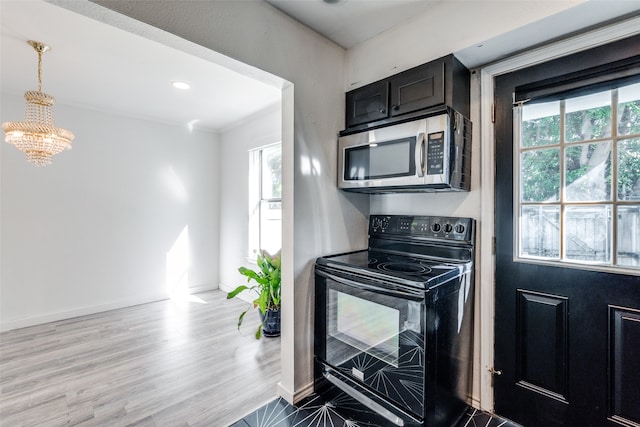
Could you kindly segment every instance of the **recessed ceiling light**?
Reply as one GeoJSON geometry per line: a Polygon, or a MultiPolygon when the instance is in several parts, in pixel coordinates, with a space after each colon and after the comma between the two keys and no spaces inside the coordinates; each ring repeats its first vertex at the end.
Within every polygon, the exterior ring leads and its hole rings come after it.
{"type": "Polygon", "coordinates": [[[186,83],[188,82],[180,81],[173,81],[172,84],[172,86],[178,89],[185,90],[190,89],[190,84],[186,83]]]}

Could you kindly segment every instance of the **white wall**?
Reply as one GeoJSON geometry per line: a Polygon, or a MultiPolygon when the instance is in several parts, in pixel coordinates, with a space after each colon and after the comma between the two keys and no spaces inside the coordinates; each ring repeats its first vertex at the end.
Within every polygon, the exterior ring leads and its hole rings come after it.
{"type": "Polygon", "coordinates": [[[246,278],[237,272],[238,266],[254,267],[247,262],[248,242],[249,202],[248,197],[249,179],[249,150],[271,144],[281,142],[282,107],[280,103],[249,118],[232,128],[224,130],[220,135],[220,288],[228,292],[240,284],[246,283],[246,278]]]}
{"type": "MultiPolygon", "coordinates": [[[[292,402],[311,392],[313,372],[313,284],[312,267],[316,256],[366,247],[366,223],[369,211],[368,196],[341,194],[336,187],[336,137],[344,122],[344,50],[286,16],[265,2],[256,0],[238,1],[192,2],[169,0],[158,3],[111,0],[97,0],[99,4],[119,12],[115,14],[101,8],[94,3],[71,1],[55,1],[70,9],[153,39],[166,41],[169,33],[282,78],[292,84],[283,84],[282,140],[283,144],[283,250],[282,369],[279,393],[292,402]],[[130,21],[125,17],[133,18],[150,25],[130,21]]],[[[236,70],[258,76],[260,72],[243,70],[235,63],[236,70]]],[[[172,39],[173,47],[181,48],[180,40],[172,39]]]]}
{"type": "MultiPolygon", "coordinates": [[[[167,298],[167,264],[184,267],[175,250],[166,258],[183,230],[188,227],[189,250],[193,256],[188,271],[189,285],[203,289],[218,287],[218,147],[216,134],[144,121],[56,104],[56,125],[70,130],[76,134],[72,149],[55,156],[52,165],[40,168],[27,163],[24,154],[5,142],[1,143],[1,238],[0,319],[2,329],[9,329],[163,298],[167,298]]],[[[24,116],[24,98],[3,93],[1,103],[2,121],[22,120],[24,116]]]]}
{"type": "MultiPolygon", "coordinates": [[[[528,24],[585,2],[585,0],[559,0],[551,1],[529,0],[509,1],[491,0],[481,1],[460,1],[434,2],[433,7],[427,12],[416,16],[411,20],[387,31],[350,49],[347,56],[346,90],[353,89],[443,56],[471,47],[476,47],[491,39],[517,29],[528,24]]],[[[488,44],[477,49],[488,49],[493,48],[488,44]]],[[[527,45],[520,45],[518,49],[525,49],[527,45]]]]}

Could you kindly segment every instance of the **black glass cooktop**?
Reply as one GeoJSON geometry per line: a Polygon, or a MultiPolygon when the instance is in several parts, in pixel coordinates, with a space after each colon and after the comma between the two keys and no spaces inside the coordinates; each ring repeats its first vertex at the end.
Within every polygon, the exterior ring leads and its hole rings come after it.
{"type": "Polygon", "coordinates": [[[395,281],[423,288],[432,287],[461,275],[467,267],[466,263],[441,262],[437,260],[407,255],[400,255],[372,250],[364,250],[344,254],[322,257],[317,260],[317,264],[323,266],[353,274],[379,279],[395,281]]]}

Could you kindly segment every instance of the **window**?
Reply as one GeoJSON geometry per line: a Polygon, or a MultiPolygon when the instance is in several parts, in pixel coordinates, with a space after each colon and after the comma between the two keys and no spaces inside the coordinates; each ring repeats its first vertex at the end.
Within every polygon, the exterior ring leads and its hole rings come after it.
{"type": "Polygon", "coordinates": [[[516,224],[518,240],[518,258],[547,262],[571,263],[634,269],[640,268],[640,83],[582,96],[516,107],[514,113],[516,154],[515,165],[515,199],[519,220],[516,224]]]}
{"type": "Polygon", "coordinates": [[[249,258],[255,259],[258,251],[262,248],[272,254],[278,251],[281,247],[281,220],[282,190],[281,167],[282,163],[281,144],[278,143],[250,151],[249,212],[249,258]]]}

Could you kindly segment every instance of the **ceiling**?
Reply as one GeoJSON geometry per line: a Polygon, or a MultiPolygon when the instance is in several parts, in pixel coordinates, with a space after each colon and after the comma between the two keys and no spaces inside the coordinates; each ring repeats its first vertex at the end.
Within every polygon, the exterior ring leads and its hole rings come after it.
{"type": "MultiPolygon", "coordinates": [[[[2,92],[22,96],[25,90],[37,90],[37,53],[25,42],[30,39],[49,44],[52,49],[43,55],[42,70],[42,90],[55,98],[57,103],[119,114],[154,121],[218,131],[278,102],[281,95],[280,89],[262,83],[204,59],[188,54],[43,1],[25,0],[14,1],[0,0],[0,83],[2,92]],[[170,84],[177,80],[186,81],[192,86],[188,91],[176,89],[170,84]]],[[[1,121],[20,120],[24,117],[5,117],[4,112],[1,121]]]]}
{"type": "Polygon", "coordinates": [[[346,49],[350,48],[379,34],[397,25],[433,8],[435,4],[443,2],[447,0],[330,0],[326,2],[321,0],[264,0],[270,4],[346,49]]]}
{"type": "MultiPolygon", "coordinates": [[[[43,57],[43,91],[55,97],[58,103],[155,121],[219,131],[235,125],[253,114],[277,103],[280,98],[280,89],[204,59],[122,30],[42,0],[0,0],[0,83],[2,92],[22,96],[25,90],[37,89],[37,54],[25,41],[31,39],[47,43],[53,48],[43,57]],[[181,91],[172,87],[171,81],[182,80],[191,84],[191,90],[181,91]]],[[[485,2],[487,7],[499,11],[504,2],[487,0],[342,0],[337,4],[328,4],[320,0],[264,0],[346,49],[354,46],[439,5],[439,11],[456,9],[466,1],[485,2]]],[[[577,6],[547,18],[543,32],[535,24],[520,28],[517,35],[508,33],[497,39],[485,42],[485,48],[478,50],[475,45],[455,53],[470,68],[541,40],[548,40],[640,8],[640,0],[619,0],[615,2],[572,0],[577,6]]],[[[22,117],[3,117],[0,121],[20,120],[22,117]]]]}
{"type": "MultiPolygon", "coordinates": [[[[0,65],[1,92],[22,96],[24,91],[37,89],[37,53],[25,42],[30,39],[48,44],[52,49],[43,56],[43,91],[55,97],[57,103],[144,119],[219,131],[239,123],[245,118],[280,101],[281,90],[213,63],[103,23],[45,1],[35,0],[0,0],[0,65]],[[192,86],[189,91],[181,91],[170,86],[174,80],[186,81],[192,86]]],[[[316,16],[314,28],[324,35],[339,38],[339,44],[348,47],[373,36],[425,9],[432,0],[349,0],[338,9],[318,0],[290,1],[284,13],[292,13],[292,8],[316,16]]],[[[3,117],[0,121],[19,120],[23,117],[3,117]]],[[[283,1],[269,0],[275,6],[284,7],[283,1]]]]}
{"type": "Polygon", "coordinates": [[[499,35],[488,40],[479,40],[460,50],[453,52],[462,63],[471,68],[492,62],[530,47],[546,43],[625,16],[639,15],[640,11],[640,0],[519,0],[515,1],[495,0],[264,0],[268,3],[346,49],[353,47],[399,25],[413,25],[416,16],[425,14],[434,21],[450,23],[452,37],[459,33],[455,28],[455,22],[472,22],[474,26],[492,25],[499,35]],[[526,14],[532,8],[536,10],[536,16],[525,15],[521,22],[526,23],[514,31],[506,30],[510,27],[509,16],[526,14]],[[486,24],[483,17],[501,17],[486,24]],[[468,15],[482,10],[482,16],[468,15]]]}

